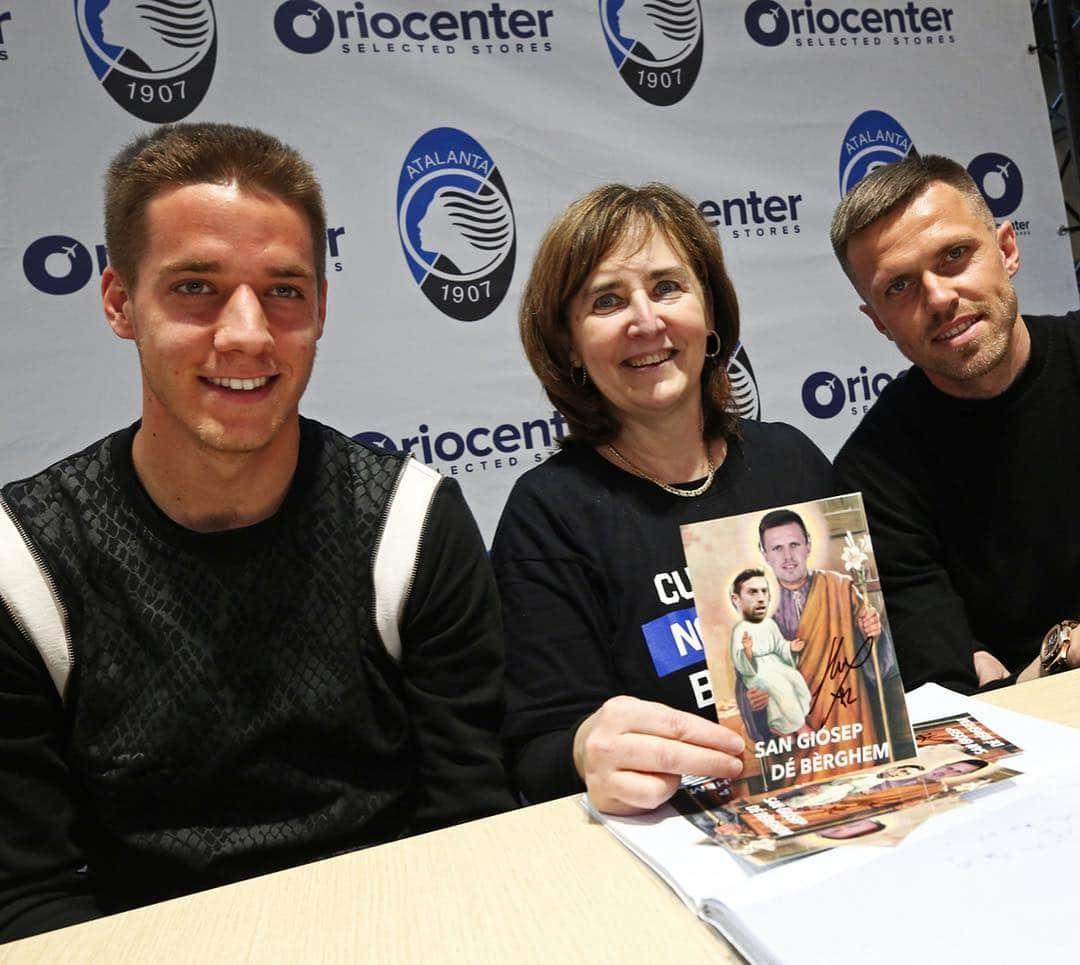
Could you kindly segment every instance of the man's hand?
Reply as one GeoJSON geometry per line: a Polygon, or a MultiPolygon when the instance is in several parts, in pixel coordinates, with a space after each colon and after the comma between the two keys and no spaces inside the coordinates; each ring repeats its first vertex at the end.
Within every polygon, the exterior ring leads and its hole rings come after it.
{"type": "Polygon", "coordinates": [[[1067,654],[1067,662],[1069,669],[1075,669],[1080,667],[1080,626],[1076,626],[1070,632],[1070,643],[1069,650],[1067,654]]]}
{"type": "Polygon", "coordinates": [[[752,661],[753,657],[752,646],[752,640],[748,631],[745,629],[741,639],[741,644],[748,661],[752,661]]]}
{"type": "MultiPolygon", "coordinates": [[[[1066,656],[1067,668],[1071,670],[1080,667],[1080,625],[1071,629],[1069,639],[1069,649],[1066,656]]],[[[1021,683],[1040,678],[1045,675],[1042,669],[1041,655],[1037,655],[1033,661],[1018,674],[1017,683],[1021,683]]],[[[978,658],[978,652],[972,656],[978,658]]],[[[978,673],[978,662],[975,667],[978,673]]],[[[983,682],[980,675],[980,685],[983,682]]]]}
{"type": "Polygon", "coordinates": [[[872,637],[876,638],[880,635],[881,629],[881,624],[880,617],[877,610],[869,604],[864,604],[859,610],[857,614],[857,622],[858,628],[864,639],[872,637]]]}
{"type": "Polygon", "coordinates": [[[1006,667],[991,653],[985,650],[973,652],[973,663],[980,687],[997,680],[1007,677],[1009,673],[1006,667]]]}
{"type": "Polygon", "coordinates": [[[791,642],[791,651],[796,654],[801,652],[804,648],[806,644],[806,640],[797,638],[791,642]]]}
{"type": "Polygon", "coordinates": [[[586,784],[592,804],[600,810],[615,814],[632,814],[653,809],[668,800],[675,791],[683,774],[703,775],[719,778],[733,778],[741,774],[744,741],[732,731],[696,715],[674,709],[662,704],[622,695],[610,699],[578,726],[573,745],[574,765],[586,784]]]}

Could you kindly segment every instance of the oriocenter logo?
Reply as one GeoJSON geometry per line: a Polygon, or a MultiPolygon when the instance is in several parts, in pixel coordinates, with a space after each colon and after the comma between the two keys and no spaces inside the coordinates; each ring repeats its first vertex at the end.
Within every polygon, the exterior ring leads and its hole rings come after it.
{"type": "Polygon", "coordinates": [[[744,21],[746,29],[751,38],[763,46],[778,46],[784,43],[790,34],[790,21],[784,8],[773,0],[754,0],[746,9],[744,21]]]}
{"type": "Polygon", "coordinates": [[[979,188],[994,217],[1000,219],[1009,217],[1020,205],[1023,195],[1023,179],[1017,164],[1010,158],[1000,153],[988,152],[979,155],[972,160],[966,169],[979,188]]]}
{"type": "Polygon", "coordinates": [[[329,12],[322,4],[306,0],[286,0],[277,10],[274,16],[274,28],[279,41],[289,49],[297,53],[306,54],[318,53],[326,49],[334,39],[335,33],[333,20],[329,12]]]}
{"type": "Polygon", "coordinates": [[[895,378],[899,377],[907,369],[902,369],[894,375],[886,372],[870,373],[867,366],[861,365],[856,375],[843,376],[827,371],[815,372],[806,378],[803,384],[801,394],[804,407],[809,414],[821,420],[834,418],[846,408],[849,415],[862,415],[869,410],[883,389],[895,378]]]}
{"type": "Polygon", "coordinates": [[[796,48],[887,47],[954,44],[953,24],[954,12],[952,8],[920,5],[910,1],[903,5],[882,8],[877,6],[835,8],[804,0],[801,6],[786,7],[775,0],[753,0],[746,9],[744,21],[747,34],[761,46],[774,47],[789,43],[796,48]]]}
{"type": "Polygon", "coordinates": [[[116,102],[135,117],[155,124],[182,120],[200,104],[210,85],[216,60],[216,23],[212,0],[147,0],[137,3],[109,0],[74,0],[81,42],[93,72],[116,102]]]}
{"type": "Polygon", "coordinates": [[[398,226],[405,258],[415,280],[430,302],[447,315],[463,322],[486,318],[500,303],[509,287],[515,263],[516,235],[512,205],[503,179],[489,153],[466,132],[444,126],[427,132],[411,147],[400,172],[397,197],[398,226]]]}
{"type": "Polygon", "coordinates": [[[702,12],[699,0],[599,0],[599,10],[606,41],[617,71],[631,90],[648,103],[660,106],[669,106],[683,99],[693,86],[701,67],[703,52],[702,12]]]}
{"type": "Polygon", "coordinates": [[[801,230],[799,222],[799,205],[803,200],[803,194],[769,194],[752,189],[744,195],[719,199],[705,199],[698,204],[698,209],[709,225],[719,232],[722,228],[724,239],[774,238],[798,235],[801,230]]]}
{"type": "Polygon", "coordinates": [[[401,10],[402,4],[394,4],[390,10],[359,0],[332,11],[325,5],[314,0],[285,0],[274,12],[274,29],[278,40],[288,49],[301,54],[316,54],[327,50],[336,38],[339,53],[367,55],[454,55],[465,52],[475,55],[519,55],[551,52],[550,25],[555,13],[550,9],[506,8],[497,0],[482,8],[452,10],[440,8],[401,10]]]}
{"type": "Polygon", "coordinates": [[[887,113],[876,110],[868,110],[857,116],[850,125],[844,137],[839,160],[839,186],[841,197],[845,196],[860,181],[875,168],[903,159],[915,148],[911,138],[901,124],[887,113]]]}
{"type": "Polygon", "coordinates": [[[525,462],[541,463],[565,433],[565,419],[556,409],[547,417],[489,425],[447,428],[420,423],[412,434],[397,439],[379,430],[369,430],[358,433],[352,438],[375,448],[410,453],[426,464],[451,475],[468,474],[514,468],[525,462]]]}
{"type": "MultiPolygon", "coordinates": [[[[67,235],[47,235],[32,242],[25,250],[22,261],[24,276],[37,290],[50,295],[68,295],[80,290],[90,281],[94,273],[93,257],[87,247],[78,240],[67,235]]],[[[96,250],[99,274],[103,270],[108,261],[105,245],[97,245],[96,250]]]]}

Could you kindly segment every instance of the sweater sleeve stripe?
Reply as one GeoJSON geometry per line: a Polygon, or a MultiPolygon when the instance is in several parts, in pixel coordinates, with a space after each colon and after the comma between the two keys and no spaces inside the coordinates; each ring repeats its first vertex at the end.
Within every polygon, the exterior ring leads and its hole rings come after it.
{"type": "Polygon", "coordinates": [[[10,613],[16,625],[37,649],[59,694],[63,698],[71,666],[70,633],[66,616],[53,593],[39,562],[26,543],[6,504],[0,499],[0,559],[5,560],[0,572],[0,601],[10,613]]]}
{"type": "Polygon", "coordinates": [[[419,557],[420,543],[432,500],[442,478],[438,472],[410,457],[404,464],[388,508],[386,522],[376,549],[373,572],[376,626],[387,652],[396,663],[401,659],[400,625],[412,586],[419,557]]]}

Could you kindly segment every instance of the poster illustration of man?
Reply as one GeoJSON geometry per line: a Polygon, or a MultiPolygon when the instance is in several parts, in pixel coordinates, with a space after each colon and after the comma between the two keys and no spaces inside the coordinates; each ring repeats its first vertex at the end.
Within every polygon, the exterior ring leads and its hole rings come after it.
{"type": "Polygon", "coordinates": [[[915,746],[881,596],[860,497],[855,494],[684,526],[682,533],[719,719],[744,734],[749,745],[744,759],[745,793],[787,787],[914,756],[915,746]],[[768,706],[752,698],[755,692],[769,692],[768,706]],[[803,710],[796,693],[804,688],[808,699],[803,710]],[[801,678],[801,686],[793,685],[789,672],[801,678]],[[786,698],[775,696],[787,685],[786,698]]]}
{"type": "Polygon", "coordinates": [[[812,700],[806,681],[797,668],[798,656],[805,647],[805,641],[785,639],[776,623],[767,613],[772,591],[762,569],[747,568],[737,575],[732,584],[731,602],[743,618],[732,628],[730,648],[731,658],[744,688],[763,690],[769,695],[766,709],[767,725],[772,734],[784,735],[809,730],[806,720],[812,700]]]}

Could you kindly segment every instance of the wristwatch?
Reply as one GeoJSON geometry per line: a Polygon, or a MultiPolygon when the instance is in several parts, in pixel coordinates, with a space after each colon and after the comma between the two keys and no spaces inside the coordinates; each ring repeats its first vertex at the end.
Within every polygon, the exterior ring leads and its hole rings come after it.
{"type": "Polygon", "coordinates": [[[1068,669],[1067,659],[1070,647],[1070,637],[1072,630],[1078,626],[1077,620],[1064,620],[1051,628],[1043,638],[1040,653],[1041,675],[1046,676],[1068,669]]]}

